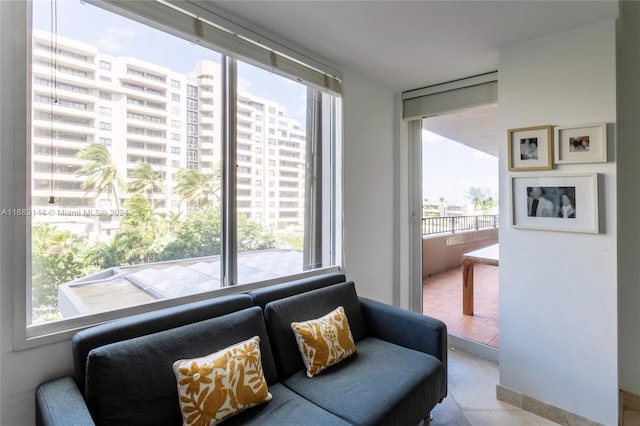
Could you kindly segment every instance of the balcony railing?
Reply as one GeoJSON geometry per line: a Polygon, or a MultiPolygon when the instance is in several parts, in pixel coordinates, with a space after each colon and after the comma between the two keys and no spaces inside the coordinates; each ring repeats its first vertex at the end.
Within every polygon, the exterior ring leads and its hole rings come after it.
{"type": "Polygon", "coordinates": [[[444,233],[454,233],[460,231],[484,229],[485,228],[498,228],[499,224],[499,215],[479,215],[477,216],[448,216],[426,217],[422,217],[422,232],[423,236],[444,233]]]}

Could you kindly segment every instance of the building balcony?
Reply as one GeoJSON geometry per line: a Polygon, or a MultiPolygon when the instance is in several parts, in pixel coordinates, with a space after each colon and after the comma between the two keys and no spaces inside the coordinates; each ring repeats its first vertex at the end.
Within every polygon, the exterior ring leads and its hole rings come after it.
{"type": "Polygon", "coordinates": [[[216,157],[213,155],[200,155],[200,161],[203,162],[214,162],[216,161],[216,157]]]}
{"type": "MultiPolygon", "coordinates": [[[[93,72],[97,69],[96,65],[92,62],[70,57],[65,55],[59,54],[55,55],[55,59],[58,65],[80,70],[87,72],[93,72]]],[[[51,52],[36,48],[33,51],[33,58],[39,60],[47,61],[51,61],[51,52]]],[[[94,58],[88,58],[92,61],[94,58]]],[[[63,46],[60,47],[64,48],[63,46]]]]}
{"type": "Polygon", "coordinates": [[[127,73],[119,76],[121,82],[144,86],[145,88],[149,88],[161,91],[165,93],[168,87],[166,81],[159,81],[143,76],[127,73]]]}
{"type": "Polygon", "coordinates": [[[499,267],[484,265],[474,265],[474,315],[463,315],[462,295],[463,291],[463,277],[462,262],[463,254],[499,243],[498,236],[499,217],[495,215],[480,216],[430,217],[423,218],[422,272],[423,284],[423,313],[441,319],[446,323],[450,334],[494,347],[499,347],[499,267]]]}

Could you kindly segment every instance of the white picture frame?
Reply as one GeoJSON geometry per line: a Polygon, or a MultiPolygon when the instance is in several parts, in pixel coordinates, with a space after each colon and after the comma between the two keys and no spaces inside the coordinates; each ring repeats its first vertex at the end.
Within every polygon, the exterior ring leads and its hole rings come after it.
{"type": "Polygon", "coordinates": [[[606,122],[569,126],[559,126],[555,127],[554,160],[555,164],[565,164],[598,163],[607,162],[607,133],[606,122]]]}
{"type": "Polygon", "coordinates": [[[512,176],[510,181],[511,205],[511,224],[513,228],[552,231],[594,233],[599,233],[598,194],[598,173],[583,173],[581,174],[556,174],[552,175],[542,174],[523,176],[512,176]]]}

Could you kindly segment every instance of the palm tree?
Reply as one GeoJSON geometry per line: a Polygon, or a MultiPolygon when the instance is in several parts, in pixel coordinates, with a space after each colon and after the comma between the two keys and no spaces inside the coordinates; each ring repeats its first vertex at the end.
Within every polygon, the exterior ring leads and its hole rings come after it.
{"type": "Polygon", "coordinates": [[[153,170],[149,163],[142,162],[138,162],[136,168],[131,171],[131,177],[135,179],[128,185],[130,191],[134,193],[146,193],[150,203],[152,211],[154,207],[153,200],[153,195],[155,188],[164,191],[164,186],[162,183],[159,173],[153,170]]]}
{"type": "Polygon", "coordinates": [[[175,176],[176,185],[175,188],[175,193],[181,197],[181,201],[185,201],[190,204],[195,204],[198,208],[208,203],[208,197],[213,191],[211,176],[192,169],[179,169],[175,176]]]}
{"type": "Polygon", "coordinates": [[[491,196],[491,190],[488,188],[470,187],[467,192],[467,198],[471,201],[474,206],[474,210],[481,210],[485,215],[489,212],[497,205],[497,201],[491,196]]]}
{"type": "Polygon", "coordinates": [[[485,193],[482,188],[478,187],[470,187],[467,191],[467,197],[471,202],[474,206],[475,211],[476,210],[480,209],[485,198],[485,193]]]}
{"type": "Polygon", "coordinates": [[[168,231],[170,235],[173,235],[177,229],[181,219],[181,213],[172,210],[168,212],[168,213],[165,217],[168,227],[168,231]]]}
{"type": "Polygon", "coordinates": [[[124,182],[112,160],[111,154],[104,145],[97,143],[93,143],[88,146],[77,153],[76,157],[86,162],[79,168],[79,174],[86,176],[86,180],[82,183],[82,187],[86,192],[95,191],[99,197],[99,194],[111,194],[115,202],[116,208],[119,210],[120,206],[117,189],[124,187],[124,182]]]}

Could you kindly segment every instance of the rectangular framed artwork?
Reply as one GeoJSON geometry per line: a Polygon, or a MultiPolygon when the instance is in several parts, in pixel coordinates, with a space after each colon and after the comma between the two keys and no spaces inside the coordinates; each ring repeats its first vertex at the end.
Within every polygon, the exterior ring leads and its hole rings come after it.
{"type": "Polygon", "coordinates": [[[566,174],[519,177],[511,177],[511,194],[512,198],[511,215],[511,221],[513,228],[572,232],[599,233],[598,196],[598,173],[588,173],[586,174],[566,174]]]}
{"type": "Polygon", "coordinates": [[[553,138],[552,125],[541,126],[511,129],[508,130],[508,167],[510,171],[524,171],[549,170],[553,168],[553,138]]]}
{"type": "Polygon", "coordinates": [[[597,123],[584,125],[555,127],[555,164],[588,163],[607,162],[607,146],[606,123],[597,123]]]}

